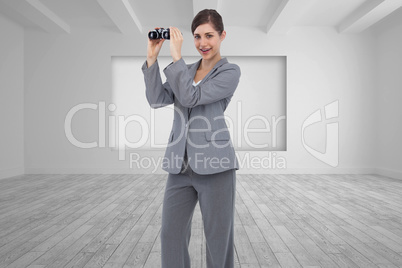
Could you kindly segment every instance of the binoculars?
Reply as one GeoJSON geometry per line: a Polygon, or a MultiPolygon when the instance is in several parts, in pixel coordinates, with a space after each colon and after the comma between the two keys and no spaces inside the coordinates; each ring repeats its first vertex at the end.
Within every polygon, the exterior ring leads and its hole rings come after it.
{"type": "Polygon", "coordinates": [[[170,38],[170,32],[169,28],[165,29],[163,28],[159,28],[161,29],[156,29],[149,32],[148,35],[149,39],[165,39],[169,40],[170,38]]]}

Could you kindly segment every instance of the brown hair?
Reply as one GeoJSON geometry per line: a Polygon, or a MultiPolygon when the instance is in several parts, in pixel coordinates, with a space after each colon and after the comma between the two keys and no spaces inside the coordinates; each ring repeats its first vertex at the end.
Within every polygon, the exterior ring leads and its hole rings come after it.
{"type": "Polygon", "coordinates": [[[194,17],[191,27],[192,34],[194,34],[195,29],[200,25],[207,23],[211,23],[214,29],[221,35],[224,29],[224,27],[221,15],[215,10],[213,9],[205,9],[201,11],[194,17]]]}

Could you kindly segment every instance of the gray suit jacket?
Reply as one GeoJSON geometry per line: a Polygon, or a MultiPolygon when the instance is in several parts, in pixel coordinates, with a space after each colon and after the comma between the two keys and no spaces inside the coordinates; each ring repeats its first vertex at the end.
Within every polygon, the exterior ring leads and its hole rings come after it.
{"type": "Polygon", "coordinates": [[[158,62],[156,62],[148,68],[146,61],[142,67],[146,88],[146,96],[151,108],[159,108],[174,103],[174,119],[173,124],[164,158],[162,162],[162,169],[170,173],[176,174],[180,173],[182,167],[185,148],[187,146],[188,163],[193,171],[199,174],[212,174],[231,169],[239,169],[239,166],[224,117],[224,112],[232,97],[237,87],[241,73],[237,65],[229,63],[226,58],[222,58],[197,86],[193,86],[193,80],[201,60],[195,63],[187,65],[183,59],[168,65],[164,70],[167,80],[163,84],[161,79],[158,62]]]}

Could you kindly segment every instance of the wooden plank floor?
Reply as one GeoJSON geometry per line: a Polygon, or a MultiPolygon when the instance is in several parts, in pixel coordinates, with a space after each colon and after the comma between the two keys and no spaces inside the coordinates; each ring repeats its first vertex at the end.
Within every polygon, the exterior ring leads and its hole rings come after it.
{"type": "MultiPolygon", "coordinates": [[[[236,267],[365,267],[402,267],[402,181],[374,175],[251,175],[237,174],[235,237],[236,267]]],[[[0,180],[0,267],[58,267],[145,267],[160,268],[160,242],[159,238],[163,193],[167,175],[24,175],[0,180]]],[[[193,267],[205,267],[205,240],[200,210],[198,204],[193,219],[190,253],[193,267]]]]}

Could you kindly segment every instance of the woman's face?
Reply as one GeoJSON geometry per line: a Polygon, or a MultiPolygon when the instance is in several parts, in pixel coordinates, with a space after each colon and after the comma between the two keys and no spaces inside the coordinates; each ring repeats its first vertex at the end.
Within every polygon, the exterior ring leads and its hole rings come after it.
{"type": "Polygon", "coordinates": [[[205,23],[207,24],[202,24],[197,27],[194,32],[194,43],[196,48],[200,54],[204,58],[202,59],[208,60],[212,59],[216,57],[220,57],[220,43],[224,40],[226,33],[224,30],[221,35],[216,31],[210,23],[205,23]]]}

